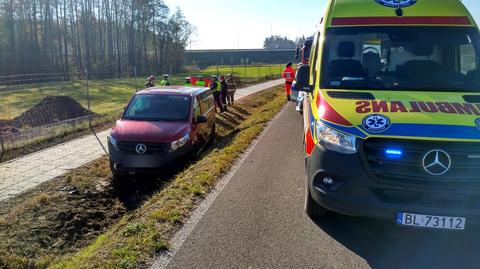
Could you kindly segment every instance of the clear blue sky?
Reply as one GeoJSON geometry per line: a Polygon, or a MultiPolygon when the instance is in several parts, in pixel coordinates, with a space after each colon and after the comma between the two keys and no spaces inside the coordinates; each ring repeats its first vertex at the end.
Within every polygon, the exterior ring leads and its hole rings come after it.
{"type": "MultiPolygon", "coordinates": [[[[298,36],[312,34],[318,21],[321,16],[326,0],[304,0],[298,1],[290,0],[177,0],[164,0],[171,8],[180,7],[189,21],[198,28],[192,39],[192,49],[212,49],[261,48],[265,38],[271,34],[286,36],[292,39],[298,36]]],[[[480,0],[463,0],[464,4],[468,7],[480,24],[480,0]]]]}

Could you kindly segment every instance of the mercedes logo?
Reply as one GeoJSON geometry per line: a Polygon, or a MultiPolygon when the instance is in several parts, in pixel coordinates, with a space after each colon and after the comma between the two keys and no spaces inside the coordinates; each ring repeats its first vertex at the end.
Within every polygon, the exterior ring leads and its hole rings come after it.
{"type": "Polygon", "coordinates": [[[423,159],[423,167],[425,171],[431,175],[438,176],[443,175],[449,171],[452,163],[450,155],[446,152],[442,150],[433,150],[425,154],[425,155],[423,159]]]}
{"type": "Polygon", "coordinates": [[[136,147],[136,150],[137,154],[141,155],[145,154],[147,149],[146,145],[142,144],[138,144],[136,147]]]}

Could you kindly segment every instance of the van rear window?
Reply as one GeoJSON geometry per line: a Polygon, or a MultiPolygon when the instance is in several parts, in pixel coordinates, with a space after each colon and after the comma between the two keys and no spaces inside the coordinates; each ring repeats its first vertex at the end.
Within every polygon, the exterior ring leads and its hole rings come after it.
{"type": "Polygon", "coordinates": [[[190,105],[191,97],[176,95],[136,95],[127,108],[122,119],[131,120],[158,121],[179,121],[181,122],[188,121],[190,109],[190,105]]]}
{"type": "Polygon", "coordinates": [[[480,92],[480,39],[478,29],[467,27],[446,27],[384,26],[380,27],[373,26],[369,27],[356,27],[332,28],[327,30],[324,49],[322,77],[322,88],[402,90],[435,91],[465,91],[480,92]]]}

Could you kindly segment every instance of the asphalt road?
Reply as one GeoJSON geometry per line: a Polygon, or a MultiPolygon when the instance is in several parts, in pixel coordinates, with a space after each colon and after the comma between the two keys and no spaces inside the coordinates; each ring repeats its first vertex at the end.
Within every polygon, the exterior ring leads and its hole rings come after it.
{"type": "Polygon", "coordinates": [[[217,198],[170,262],[168,268],[370,268],[478,268],[480,264],[480,233],[476,227],[468,232],[443,232],[401,228],[387,222],[378,221],[334,215],[327,219],[310,220],[304,212],[304,165],[301,131],[302,127],[302,120],[300,115],[294,112],[294,107],[291,103],[287,110],[283,111],[217,198]]]}

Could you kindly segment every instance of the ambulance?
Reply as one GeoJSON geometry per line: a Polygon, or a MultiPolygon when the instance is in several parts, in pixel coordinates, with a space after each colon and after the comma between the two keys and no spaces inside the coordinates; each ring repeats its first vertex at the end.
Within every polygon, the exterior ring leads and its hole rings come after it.
{"type": "Polygon", "coordinates": [[[474,19],[459,0],[332,0],[327,5],[327,9],[315,35],[309,65],[300,66],[297,76],[297,86],[309,96],[304,101],[304,126],[305,162],[307,181],[305,209],[309,217],[324,217],[330,212],[387,220],[400,226],[449,230],[464,230],[480,222],[480,34],[474,19]]]}

